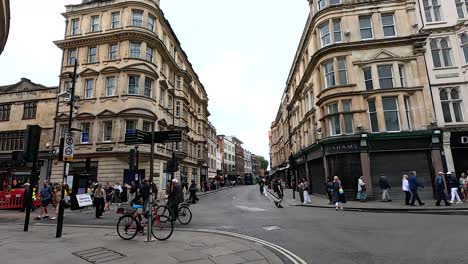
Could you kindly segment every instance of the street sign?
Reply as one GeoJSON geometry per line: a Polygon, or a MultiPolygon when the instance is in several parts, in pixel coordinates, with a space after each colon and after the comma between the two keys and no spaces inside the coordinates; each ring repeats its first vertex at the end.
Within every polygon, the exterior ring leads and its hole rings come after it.
{"type": "Polygon", "coordinates": [[[72,133],[67,133],[67,134],[65,138],[65,143],[64,147],[63,160],[66,161],[73,161],[74,147],[74,137],[73,139],[74,134],[72,133]]]}
{"type": "Polygon", "coordinates": [[[164,131],[154,132],[154,137],[155,143],[162,143],[177,142],[181,142],[182,140],[182,131],[180,130],[175,130],[173,131],[164,131]]]}
{"type": "Polygon", "coordinates": [[[150,144],[151,142],[151,133],[139,130],[127,130],[125,134],[125,143],[126,145],[139,144],[150,144]],[[148,143],[148,139],[149,137],[149,141],[148,143]]]}

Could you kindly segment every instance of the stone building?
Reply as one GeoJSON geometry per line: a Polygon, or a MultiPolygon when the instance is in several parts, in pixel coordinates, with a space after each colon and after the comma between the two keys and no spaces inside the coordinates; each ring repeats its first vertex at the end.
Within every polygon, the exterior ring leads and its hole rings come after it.
{"type": "Polygon", "coordinates": [[[230,137],[223,135],[218,135],[219,141],[219,145],[221,146],[222,164],[222,172],[224,177],[229,179],[230,181],[235,180],[236,163],[235,162],[235,144],[232,139],[232,137],[230,137]]]}
{"type": "Polygon", "coordinates": [[[242,146],[243,142],[238,139],[237,137],[233,136],[231,138],[235,146],[235,175],[238,177],[244,176],[245,171],[244,156],[244,150],[242,146]]]}
{"type": "MultiPolygon", "coordinates": [[[[55,111],[57,87],[48,87],[34,83],[30,79],[22,78],[20,82],[10,85],[0,86],[0,179],[0,183],[9,178],[4,175],[10,173],[9,169],[13,151],[22,151],[24,148],[24,138],[27,125],[39,125],[42,129],[39,151],[40,178],[42,180],[46,179],[48,169],[51,165],[50,152],[52,146],[53,124],[53,120],[55,111]]],[[[31,168],[24,166],[13,166],[15,177],[30,176],[31,168]]]]}
{"type": "Polygon", "coordinates": [[[208,122],[207,131],[207,137],[208,145],[207,143],[208,151],[207,150],[208,156],[207,163],[208,165],[208,178],[211,179],[217,177],[216,164],[217,138],[216,129],[212,124],[211,122],[208,122]]]}
{"type": "Polygon", "coordinates": [[[468,29],[467,25],[468,15],[468,2],[461,0],[447,1],[443,0],[425,1],[419,0],[417,7],[419,11],[418,21],[421,32],[429,35],[426,45],[426,64],[430,78],[431,91],[433,96],[437,125],[443,129],[443,153],[446,164],[445,171],[456,172],[457,176],[468,170],[468,111],[466,107],[466,100],[468,96],[468,74],[466,70],[468,66],[468,29]]]}
{"type": "Polygon", "coordinates": [[[9,34],[10,22],[10,15],[9,0],[1,0],[0,3],[0,55],[3,51],[9,34]]]}
{"type": "Polygon", "coordinates": [[[243,154],[244,160],[244,175],[248,175],[252,176],[252,157],[251,152],[246,149],[244,149],[244,156],[243,154]]]}
{"type": "MultiPolygon", "coordinates": [[[[135,179],[135,175],[129,171],[128,158],[130,149],[136,147],[123,144],[126,130],[138,130],[151,131],[153,124],[156,131],[174,130],[183,130],[183,141],[179,143],[157,144],[154,164],[155,180],[159,185],[159,190],[165,189],[170,176],[167,170],[167,161],[171,158],[173,149],[177,157],[181,160],[180,169],[175,176],[183,181],[196,180],[198,184],[202,177],[207,177],[207,171],[202,169],[206,161],[206,127],[209,114],[207,108],[208,98],[204,88],[181,46],[179,41],[159,6],[159,1],[151,0],[123,1],[125,0],[103,1],[84,0],[81,4],[66,6],[65,19],[65,38],[54,43],[64,52],[60,74],[62,92],[70,88],[74,61],[78,60],[78,76],[75,91],[77,97],[76,108],[73,115],[73,127],[82,131],[75,134],[76,149],[75,159],[70,165],[70,174],[87,180],[104,182],[108,181],[129,182],[135,179]],[[87,172],[83,170],[86,158],[91,159],[87,172]]],[[[140,145],[138,149],[139,176],[149,178],[150,145],[140,145]]],[[[58,126],[57,139],[64,135],[67,129],[68,107],[62,100],[57,117],[58,126]]],[[[52,179],[62,178],[63,162],[53,168],[52,179]]]]}
{"type": "Polygon", "coordinates": [[[294,59],[276,118],[272,124],[270,142],[273,169],[291,182],[303,177],[309,180],[313,193],[324,193],[323,183],[326,178],[339,176],[348,195],[352,197],[356,194],[358,178],[362,175],[368,184],[368,193],[373,194],[378,188],[378,180],[381,175],[387,175],[395,193],[400,193],[401,176],[413,170],[417,172],[422,183],[426,186],[423,196],[431,196],[434,171],[443,170],[440,146],[440,130],[436,130],[436,120],[433,108],[428,76],[425,65],[424,48],[427,35],[419,32],[417,2],[410,0],[368,1],[310,0],[310,13],[294,59]]]}

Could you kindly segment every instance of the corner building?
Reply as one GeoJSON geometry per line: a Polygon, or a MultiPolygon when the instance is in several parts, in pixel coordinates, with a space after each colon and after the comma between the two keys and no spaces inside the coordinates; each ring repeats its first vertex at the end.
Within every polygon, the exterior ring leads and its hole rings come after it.
{"type": "MultiPolygon", "coordinates": [[[[60,75],[62,92],[70,88],[75,59],[79,62],[75,94],[78,98],[73,116],[73,127],[83,130],[75,134],[76,147],[74,160],[70,165],[70,175],[88,180],[104,182],[108,181],[129,182],[136,177],[129,172],[128,157],[130,149],[136,147],[124,145],[124,140],[126,129],[150,131],[154,124],[156,131],[179,129],[183,131],[183,142],[177,143],[158,144],[155,148],[154,179],[161,191],[165,189],[170,176],[166,169],[167,161],[171,158],[173,148],[176,155],[181,159],[180,168],[175,177],[183,181],[198,180],[207,177],[206,162],[206,134],[208,97],[169,23],[165,18],[159,6],[159,1],[149,0],[82,1],[82,4],[65,6],[66,29],[64,39],[54,42],[64,52],[60,75]],[[90,166],[85,170],[85,158],[91,158],[90,166]]],[[[68,106],[61,100],[57,117],[57,140],[54,145],[59,145],[58,139],[66,134],[68,115],[68,106]]],[[[139,145],[139,175],[149,178],[150,145],[139,145]]],[[[51,178],[57,180],[63,178],[63,162],[55,163],[51,178]]]]}
{"type": "Polygon", "coordinates": [[[440,130],[435,129],[436,125],[424,55],[427,35],[419,33],[416,2],[412,0],[363,0],[359,1],[329,0],[310,0],[310,14],[291,68],[277,117],[272,124],[270,141],[273,167],[280,171],[288,167],[287,180],[294,181],[303,177],[310,181],[313,193],[324,193],[324,179],[339,176],[350,199],[355,199],[358,178],[363,175],[370,195],[380,195],[378,181],[381,174],[388,176],[394,195],[401,195],[401,176],[414,170],[418,172],[419,179],[426,187],[421,195],[425,197],[432,197],[432,181],[435,171],[442,170],[442,162],[440,150],[440,130]],[[293,169],[288,161],[290,156],[297,164],[293,169]]]}

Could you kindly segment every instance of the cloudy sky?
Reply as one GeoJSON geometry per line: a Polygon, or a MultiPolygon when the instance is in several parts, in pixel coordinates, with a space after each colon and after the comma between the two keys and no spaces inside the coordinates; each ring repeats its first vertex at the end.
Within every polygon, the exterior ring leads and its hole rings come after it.
{"type": "MultiPolygon", "coordinates": [[[[161,7],[170,23],[206,89],[209,97],[210,120],[217,129],[218,134],[235,135],[244,142],[244,147],[256,154],[262,155],[269,160],[268,137],[268,130],[275,117],[286,80],[308,13],[308,3],[304,0],[161,0],[161,7]]],[[[64,9],[65,4],[81,3],[81,0],[11,0],[11,25],[9,39],[3,53],[0,57],[0,85],[16,83],[24,76],[35,82],[49,86],[58,85],[58,80],[61,52],[51,41],[63,38],[64,31],[64,19],[60,14],[64,9]]]]}

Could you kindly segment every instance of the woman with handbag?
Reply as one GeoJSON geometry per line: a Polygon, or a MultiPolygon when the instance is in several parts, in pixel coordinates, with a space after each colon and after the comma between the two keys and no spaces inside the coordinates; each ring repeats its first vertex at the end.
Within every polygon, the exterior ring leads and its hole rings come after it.
{"type": "Polygon", "coordinates": [[[332,201],[335,205],[336,209],[337,212],[339,208],[340,209],[343,210],[343,203],[346,203],[346,201],[343,188],[342,187],[341,181],[340,181],[338,176],[334,176],[333,186],[333,190],[332,201]]]}
{"type": "Polygon", "coordinates": [[[357,200],[360,200],[360,202],[366,202],[367,197],[366,186],[364,181],[363,180],[363,176],[361,176],[358,180],[358,187],[357,200]]]}

